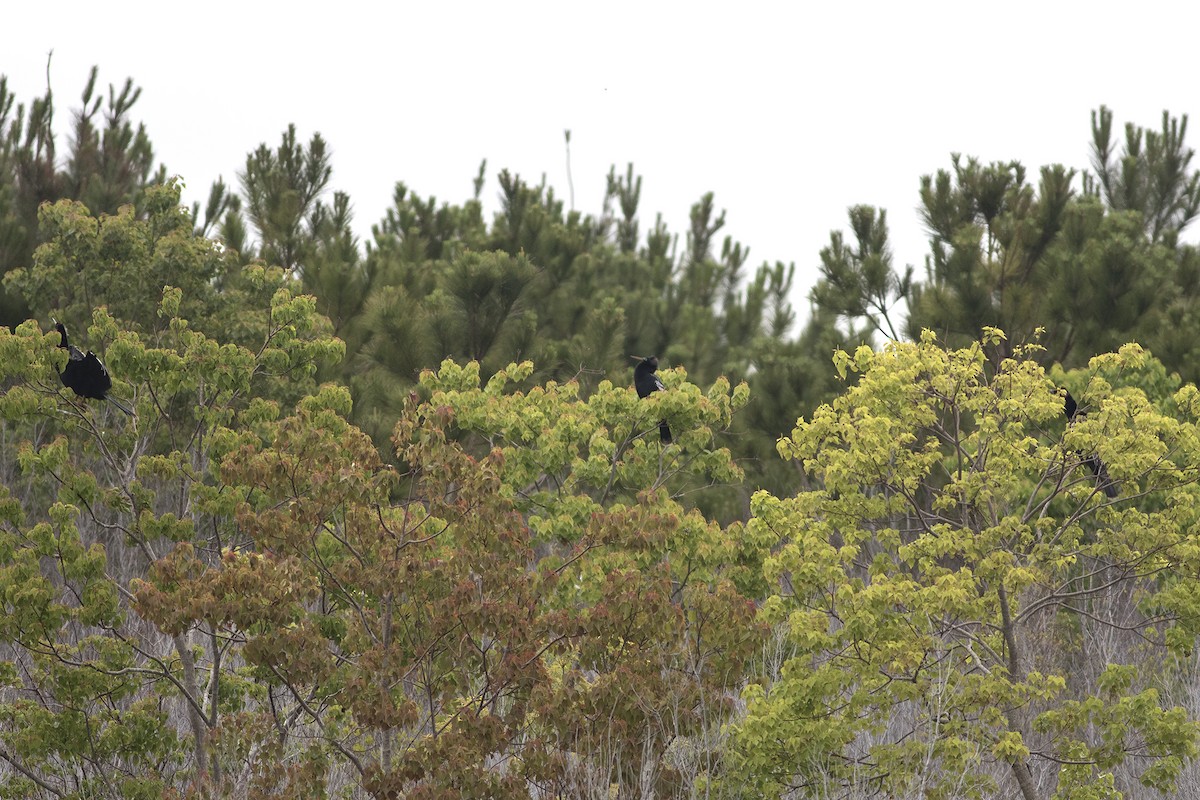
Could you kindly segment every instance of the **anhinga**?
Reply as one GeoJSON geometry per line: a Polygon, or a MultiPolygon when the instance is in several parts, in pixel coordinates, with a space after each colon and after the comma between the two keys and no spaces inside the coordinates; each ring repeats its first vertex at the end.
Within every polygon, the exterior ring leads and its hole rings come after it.
{"type": "MultiPolygon", "coordinates": [[[[657,391],[663,390],[665,387],[655,373],[658,366],[658,360],[656,356],[641,358],[634,370],[634,385],[639,398],[645,398],[657,391]]],[[[670,443],[672,439],[670,428],[664,420],[659,423],[660,436],[662,443],[670,443]]],[[[633,355],[632,358],[640,358],[633,355]]]]}
{"type": "Polygon", "coordinates": [[[68,360],[65,366],[59,373],[62,383],[83,398],[107,400],[128,415],[133,416],[133,411],[125,405],[108,394],[112,386],[112,380],[106,368],[96,355],[90,350],[85,354],[69,342],[67,330],[64,324],[55,320],[53,325],[62,338],[58,346],[68,351],[68,360]]]}
{"type": "MultiPolygon", "coordinates": [[[[1098,488],[1109,498],[1115,498],[1118,493],[1117,485],[1110,477],[1104,464],[1097,455],[1093,454],[1083,457],[1083,463],[1088,467],[1095,477],[1098,488]]],[[[1064,406],[1064,413],[1069,425],[1085,417],[1085,413],[1080,411],[1074,398],[1068,390],[1063,389],[1065,397],[1064,406]]]]}

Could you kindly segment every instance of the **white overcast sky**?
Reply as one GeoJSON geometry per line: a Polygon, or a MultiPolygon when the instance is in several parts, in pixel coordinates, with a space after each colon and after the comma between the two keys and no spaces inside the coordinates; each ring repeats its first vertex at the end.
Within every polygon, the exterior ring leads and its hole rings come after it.
{"type": "Polygon", "coordinates": [[[1191,116],[1198,99],[1195,44],[1200,6],[1183,2],[770,2],[385,2],[122,2],[69,2],[22,2],[4,8],[0,68],[21,103],[44,93],[48,51],[60,133],[65,135],[91,65],[98,65],[103,88],[131,77],[144,90],[133,117],[145,123],[160,162],[186,181],[185,201],[202,199],[219,174],[233,185],[248,152],[264,142],[274,147],[290,122],[305,141],[319,131],[332,148],[333,187],[350,194],[360,237],[385,213],[398,179],[422,196],[459,203],[469,198],[479,162],[487,158],[486,209],[496,209],[497,172],[504,167],[535,183],[544,175],[559,197],[569,199],[563,130],[570,129],[575,208],[599,214],[608,167],[632,163],[644,179],[640,215],[643,235],[659,212],[682,241],[690,206],[709,190],[728,220],[724,232],[750,248],[750,266],[773,261],[795,262],[800,312],[831,229],[846,229],[846,208],[861,203],[887,208],[897,265],[913,263],[922,275],[926,239],[916,211],[920,176],[949,166],[952,151],[991,161],[1020,160],[1032,174],[1044,163],[1088,167],[1090,111],[1106,103],[1118,122],[1157,128],[1163,110],[1191,116]]]}

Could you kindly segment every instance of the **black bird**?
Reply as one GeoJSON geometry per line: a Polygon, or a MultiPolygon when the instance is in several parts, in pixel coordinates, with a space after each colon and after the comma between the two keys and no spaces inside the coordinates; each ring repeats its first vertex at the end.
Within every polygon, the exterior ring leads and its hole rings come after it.
{"type": "Polygon", "coordinates": [[[106,399],[129,416],[133,416],[132,410],[107,394],[112,386],[112,380],[106,368],[96,355],[90,350],[85,354],[69,342],[67,330],[64,324],[55,320],[53,325],[62,338],[58,346],[68,351],[68,360],[65,366],[59,373],[62,383],[81,397],[93,399],[106,399]]]}
{"type": "MultiPolygon", "coordinates": [[[[1096,454],[1084,457],[1083,462],[1093,474],[1096,480],[1098,488],[1109,498],[1115,498],[1118,493],[1117,485],[1110,477],[1104,464],[1096,454]]],[[[1064,406],[1064,412],[1069,425],[1087,416],[1084,412],[1079,411],[1077,403],[1068,390],[1063,389],[1065,397],[1064,406]]]]}
{"type": "MultiPolygon", "coordinates": [[[[645,398],[657,391],[663,390],[665,387],[655,373],[658,366],[658,360],[656,356],[649,357],[640,359],[634,370],[634,384],[639,398],[645,398]]],[[[672,443],[672,438],[670,428],[664,420],[659,423],[660,436],[662,443],[672,443]]]]}

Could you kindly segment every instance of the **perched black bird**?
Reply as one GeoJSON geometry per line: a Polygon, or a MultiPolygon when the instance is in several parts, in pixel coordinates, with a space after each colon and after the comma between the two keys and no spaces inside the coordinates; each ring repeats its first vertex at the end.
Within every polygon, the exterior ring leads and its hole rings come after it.
{"type": "MultiPolygon", "coordinates": [[[[639,398],[646,398],[652,393],[665,389],[662,383],[655,373],[658,366],[658,360],[656,356],[649,357],[640,359],[634,370],[634,384],[639,398]]],[[[663,443],[672,443],[672,436],[669,426],[664,420],[659,423],[660,437],[663,443]]]]}
{"type": "Polygon", "coordinates": [[[112,380],[106,368],[96,355],[90,350],[85,354],[69,342],[67,331],[63,323],[55,321],[54,327],[62,337],[58,346],[68,351],[68,360],[65,366],[59,373],[62,383],[81,397],[93,399],[106,399],[126,414],[132,416],[132,410],[107,394],[112,386],[112,380]]]}
{"type": "MultiPolygon", "coordinates": [[[[1090,470],[1096,479],[1098,488],[1109,498],[1115,498],[1118,493],[1117,485],[1110,477],[1104,464],[1096,454],[1084,457],[1083,462],[1090,470]]],[[[1069,425],[1086,416],[1084,412],[1079,411],[1077,403],[1068,390],[1062,389],[1065,395],[1064,412],[1069,425]]]]}

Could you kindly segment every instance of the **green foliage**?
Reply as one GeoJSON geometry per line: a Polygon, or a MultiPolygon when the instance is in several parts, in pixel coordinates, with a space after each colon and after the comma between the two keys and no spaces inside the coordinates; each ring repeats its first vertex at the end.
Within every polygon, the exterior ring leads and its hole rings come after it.
{"type": "MultiPolygon", "coordinates": [[[[400,791],[526,796],[528,783],[563,788],[596,773],[629,787],[650,777],[662,792],[680,793],[716,763],[715,735],[735,710],[730,700],[761,635],[744,589],[761,589],[762,551],[680,504],[676,496],[716,481],[737,482],[741,474],[717,439],[748,400],[748,388],[719,380],[704,392],[679,369],[663,373],[669,389],[641,402],[632,389],[604,382],[584,399],[579,383],[527,385],[532,364],[502,366],[484,381],[478,364],[446,362],[403,401],[393,435],[402,474],[386,464],[372,439],[351,424],[352,391],[312,378],[343,352],[309,297],[279,271],[240,264],[181,224],[177,207],[151,216],[90,217],[78,204],[59,204],[44,212],[54,231],[31,268],[9,278],[33,298],[57,286],[56,315],[82,315],[87,300],[106,299],[75,338],[100,352],[137,415],[130,419],[67,394],[55,374],[64,357],[56,338],[32,321],[0,334],[0,379],[9,387],[0,406],[10,457],[0,500],[0,640],[16,657],[2,672],[0,755],[18,777],[15,792],[134,797],[186,791],[209,797],[247,786],[251,796],[317,796],[353,787],[376,797],[400,791]],[[165,248],[176,270],[155,303],[104,281],[105,242],[143,286],[165,248]],[[664,416],[680,431],[676,443],[665,449],[649,436],[664,416]],[[80,286],[65,279],[68,262],[85,278],[80,286]],[[223,324],[230,341],[208,335],[223,324]],[[687,758],[671,750],[691,742],[687,758]]],[[[465,254],[454,263],[462,280],[479,282],[533,274],[526,260],[503,253],[465,254]]],[[[463,306],[463,324],[494,328],[504,315],[463,306]]]]}
{"type": "MultiPolygon", "coordinates": [[[[55,104],[51,88],[27,106],[16,103],[4,77],[0,75],[0,275],[29,265],[37,245],[53,236],[38,226],[41,204],[71,198],[97,213],[116,215],[124,205],[143,211],[147,204],[146,189],[166,181],[165,168],[154,171],[152,145],[142,124],[135,129],[129,114],[141,94],[129,78],[119,92],[110,85],[107,100],[96,94],[97,68],[92,69],[81,97],[81,105],[73,115],[74,123],[65,160],[59,158],[54,122],[55,104]],[[103,107],[103,123],[96,118],[103,107]]],[[[12,328],[34,310],[6,289],[0,296],[0,324],[12,328]]]]}
{"type": "Polygon", "coordinates": [[[490,222],[481,211],[486,161],[462,205],[420,197],[401,183],[363,252],[351,231],[351,198],[334,191],[329,147],[318,133],[305,146],[293,128],[248,154],[236,194],[218,181],[203,208],[181,209],[179,186],[152,175],[149,137],[128,118],[139,94],[131,82],[99,99],[91,73],[65,159],[55,152],[52,94],[18,107],[0,78],[0,316],[0,539],[0,755],[3,797],[829,797],[854,792],[930,797],[1112,798],[1180,788],[1196,755],[1197,722],[1177,698],[1195,691],[1185,667],[1200,632],[1200,545],[1195,541],[1200,408],[1193,337],[1200,280],[1196,249],[1178,241],[1198,205],[1185,119],[1152,133],[1130,126],[1118,155],[1106,108],[1093,120],[1094,170],[1077,194],[1072,170],[962,159],[921,183],[921,210],[932,240],[923,281],[892,265],[885,211],[857,205],[823,252],[811,317],[793,334],[793,267],[776,262],[748,272],[748,249],[722,234],[726,217],[707,193],[692,207],[684,236],[640,221],[641,175],[610,170],[599,215],[567,210],[552,188],[499,171],[500,209],[490,222]],[[132,419],[66,391],[51,316],[106,361],[132,419]],[[631,355],[660,355],[665,390],[641,400],[630,387],[631,355]],[[1085,413],[1067,424],[1059,387],[1069,388],[1085,413]],[[1109,499],[1096,481],[1095,457],[1119,490],[1109,499]],[[660,419],[676,433],[670,446],[656,436],[660,419]]]}
{"type": "Polygon", "coordinates": [[[326,145],[320,134],[314,134],[306,151],[297,141],[294,124],[283,135],[281,145],[273,151],[264,144],[247,156],[245,167],[239,176],[246,198],[246,214],[261,236],[261,255],[268,263],[280,265],[287,269],[303,270],[308,258],[309,243],[315,230],[305,230],[308,223],[312,229],[318,228],[321,215],[319,197],[330,180],[332,170],[326,145]]]}
{"type": "Polygon", "coordinates": [[[812,299],[817,306],[837,313],[854,325],[856,320],[863,319],[870,330],[893,339],[898,338],[896,323],[890,318],[895,303],[909,294],[912,281],[912,267],[908,267],[902,279],[893,272],[885,211],[866,206],[855,206],[848,211],[855,241],[848,246],[841,232],[831,232],[830,245],[821,251],[821,279],[812,290],[812,299]]]}
{"type": "Polygon", "coordinates": [[[1187,116],[1175,120],[1164,110],[1160,131],[1146,130],[1127,122],[1125,140],[1122,153],[1115,152],[1112,141],[1113,112],[1102,105],[1092,116],[1092,165],[1096,175],[1085,182],[1085,190],[1102,197],[1107,206],[1117,211],[1137,211],[1146,236],[1154,243],[1164,242],[1173,248],[1180,233],[1196,216],[1200,208],[1200,172],[1188,171],[1195,151],[1185,146],[1187,116]]]}
{"type": "Polygon", "coordinates": [[[52,315],[78,326],[91,317],[92,309],[102,304],[120,319],[137,324],[143,330],[160,329],[165,320],[157,313],[162,287],[170,284],[180,291],[181,304],[176,311],[200,322],[216,323],[218,301],[213,283],[238,268],[236,264],[212,242],[193,236],[188,214],[179,207],[179,186],[154,186],[145,196],[150,215],[138,218],[131,206],[125,206],[114,216],[94,216],[85,205],[69,200],[43,206],[38,217],[47,241],[36,250],[31,267],[10,271],[4,281],[9,292],[23,299],[39,319],[52,315]]]}
{"type": "MultiPolygon", "coordinates": [[[[4,760],[35,789],[53,795],[76,790],[87,796],[159,796],[189,779],[219,774],[205,729],[216,725],[220,682],[199,680],[192,629],[175,623],[156,628],[130,603],[139,580],[177,564],[177,547],[204,553],[236,533],[231,526],[233,499],[218,483],[211,461],[269,415],[270,396],[300,392],[320,362],[340,356],[341,344],[323,335],[312,298],[296,295],[282,275],[254,267],[238,274],[245,288],[217,298],[209,288],[216,270],[227,263],[208,241],[194,237],[175,190],[163,187],[144,221],[128,211],[93,219],[79,204],[65,202],[43,208],[49,236],[32,268],[9,274],[9,285],[21,288],[71,324],[76,340],[99,351],[116,377],[114,389],[136,406],[138,416],[129,420],[67,393],[56,375],[64,358],[56,336],[30,321],[0,335],[6,462],[0,534],[0,580],[5,606],[0,638],[15,657],[5,679],[9,689],[1,706],[4,760]],[[254,349],[214,341],[179,316],[182,310],[196,311],[209,327],[221,321],[259,339],[254,349]],[[168,261],[170,278],[184,288],[158,285],[158,303],[135,288],[166,279],[168,261]],[[92,311],[88,302],[107,301],[92,311]]],[[[229,646],[213,641],[209,652],[219,660],[229,646]]]]}
{"type": "Polygon", "coordinates": [[[1036,326],[1047,326],[1055,336],[1053,313],[1043,306],[1044,284],[1050,274],[1044,257],[1063,226],[1063,215],[1072,196],[1070,183],[1074,173],[1059,166],[1042,168],[1037,189],[1026,181],[1024,168],[1018,163],[983,165],[973,159],[955,157],[953,174],[943,170],[922,179],[922,214],[931,234],[932,255],[927,263],[927,282],[912,285],[908,334],[914,338],[922,328],[933,329],[961,341],[971,338],[981,326],[990,325],[1006,330],[1019,341],[1028,340],[1036,326]]]}
{"type": "Polygon", "coordinates": [[[992,328],[981,343],[945,351],[929,333],[916,343],[838,354],[839,370],[858,373],[857,383],[779,442],[780,454],[801,464],[815,486],[789,499],[757,494],[749,529],[779,537],[764,569],[775,591],[762,606],[763,620],[778,625],[790,654],[744,693],[749,713],[738,725],[738,776],[769,795],[824,779],[948,797],[987,794],[997,774],[989,764],[1006,765],[1014,788],[1033,799],[1032,771],[1047,763],[1077,765],[1059,774],[1060,796],[1102,796],[1084,788],[1111,785],[1113,768],[1137,754],[1144,784],[1165,788],[1196,750],[1197,723],[1180,708],[1163,708],[1144,663],[1165,663],[1148,651],[1130,652],[1126,663],[1098,663],[1070,646],[1055,651],[1055,625],[1092,631],[1136,628],[1146,643],[1167,651],[1192,638],[1196,607],[1179,595],[1179,581],[1196,569],[1195,509],[1200,452],[1194,416],[1164,415],[1159,404],[1187,407],[1194,389],[1148,398],[1139,375],[1162,375],[1161,367],[1134,345],[1093,361],[1082,387],[1069,375],[1090,416],[1064,430],[1063,398],[1025,347],[992,369],[988,349],[1002,346],[1005,335],[992,328]],[[1121,485],[1119,498],[1107,500],[1082,462],[1085,453],[1097,453],[1121,485]]]}
{"type": "MultiPolygon", "coordinates": [[[[955,346],[969,343],[984,325],[1004,329],[1014,343],[1041,342],[1045,347],[1040,361],[1079,369],[1092,357],[1135,340],[1152,349],[1167,366],[1189,380],[1198,380],[1192,331],[1200,289],[1197,247],[1180,241],[1180,235],[1195,217],[1200,199],[1200,175],[1190,167],[1193,151],[1184,144],[1188,118],[1175,119],[1164,113],[1160,132],[1128,125],[1121,153],[1112,144],[1112,112],[1102,106],[1092,117],[1092,172],[1082,172],[1082,194],[1072,185],[1076,171],[1057,165],[1042,167],[1035,186],[1019,162],[984,163],[954,154],[951,169],[921,178],[920,211],[931,240],[923,280],[914,279],[911,265],[899,271],[891,265],[884,211],[862,206],[850,208],[851,241],[835,230],[822,254],[821,278],[810,294],[820,313],[845,324],[850,342],[871,341],[874,337],[918,339],[922,329],[932,329],[955,346]]],[[[1009,347],[1000,347],[998,357],[1009,354],[1009,347]]]]}

